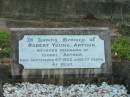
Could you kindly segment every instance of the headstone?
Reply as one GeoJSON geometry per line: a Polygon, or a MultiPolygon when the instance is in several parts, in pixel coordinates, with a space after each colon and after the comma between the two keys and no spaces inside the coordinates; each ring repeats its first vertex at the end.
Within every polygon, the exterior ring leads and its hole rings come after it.
{"type": "Polygon", "coordinates": [[[79,79],[82,78],[95,77],[101,74],[111,75],[112,71],[111,60],[110,37],[110,30],[107,28],[11,28],[12,34],[12,40],[13,56],[12,73],[13,77],[16,77],[21,76],[24,78],[34,78],[53,79],[60,78],[62,81],[71,78],[69,79],[75,78],[79,79]]]}

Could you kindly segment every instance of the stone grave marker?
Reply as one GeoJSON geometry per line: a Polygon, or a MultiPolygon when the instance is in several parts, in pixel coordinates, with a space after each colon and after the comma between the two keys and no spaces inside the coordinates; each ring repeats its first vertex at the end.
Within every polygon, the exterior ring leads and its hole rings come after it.
{"type": "Polygon", "coordinates": [[[107,28],[97,28],[89,27],[87,28],[10,28],[10,29],[12,33],[12,47],[13,51],[12,56],[12,75],[14,78],[21,77],[25,79],[29,78],[42,79],[50,79],[49,82],[52,79],[56,79],[60,78],[60,81],[63,81],[67,79],[72,79],[74,78],[79,79],[84,78],[95,77],[101,74],[111,75],[112,71],[111,60],[110,36],[110,32],[112,32],[107,28]]]}

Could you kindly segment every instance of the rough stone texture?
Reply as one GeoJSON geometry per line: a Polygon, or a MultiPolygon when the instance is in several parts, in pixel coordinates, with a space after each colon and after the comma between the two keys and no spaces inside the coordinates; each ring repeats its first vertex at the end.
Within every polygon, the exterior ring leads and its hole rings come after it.
{"type": "Polygon", "coordinates": [[[3,83],[6,79],[6,81],[10,79],[11,77],[10,66],[7,66],[0,63],[0,97],[4,97],[2,96],[3,94],[3,83]]]}
{"type": "Polygon", "coordinates": [[[129,15],[130,9],[130,1],[128,0],[0,0],[0,17],[12,18],[27,19],[59,19],[57,20],[64,19],[70,19],[70,20],[79,18],[88,19],[105,18],[110,19],[114,18],[118,19],[122,19],[122,17],[130,17],[129,15]]]}
{"type": "Polygon", "coordinates": [[[113,62],[113,75],[115,83],[118,83],[126,85],[130,93],[130,61],[123,61],[121,62],[113,62]]]}
{"type": "MultiPolygon", "coordinates": [[[[82,79],[83,80],[82,78],[91,77],[96,77],[100,74],[102,74],[111,75],[112,71],[111,64],[111,57],[110,40],[110,30],[109,30],[106,28],[67,28],[69,29],[65,28],[31,28],[13,28],[11,29],[12,33],[12,37],[13,55],[12,74],[14,77],[19,76],[22,74],[24,79],[25,78],[31,77],[34,78],[34,76],[34,75],[38,75],[36,77],[47,79],[49,78],[57,80],[59,78],[60,78],[60,82],[63,82],[63,80],[68,78],[72,80],[72,78],[82,79]],[[94,34],[98,35],[104,40],[105,44],[105,54],[106,62],[102,68],[100,69],[57,69],[51,70],[53,69],[41,70],[27,70],[23,69],[23,68],[18,62],[18,41],[25,35],[96,35],[94,34]]],[[[49,81],[51,81],[50,79],[49,81]]]]}
{"type": "Polygon", "coordinates": [[[128,97],[126,88],[122,85],[108,85],[108,84],[104,82],[100,85],[90,84],[84,85],[86,84],[79,84],[68,86],[63,86],[51,85],[35,83],[33,84],[29,83],[25,82],[27,83],[18,83],[15,85],[14,85],[7,83],[3,85],[3,91],[4,89],[3,95],[6,97],[30,97],[28,96],[33,97],[33,96],[38,97],[128,97]]]}
{"type": "Polygon", "coordinates": [[[3,85],[2,87],[3,83],[2,85],[2,80],[0,80],[0,96],[2,97],[3,93],[3,85]]]}

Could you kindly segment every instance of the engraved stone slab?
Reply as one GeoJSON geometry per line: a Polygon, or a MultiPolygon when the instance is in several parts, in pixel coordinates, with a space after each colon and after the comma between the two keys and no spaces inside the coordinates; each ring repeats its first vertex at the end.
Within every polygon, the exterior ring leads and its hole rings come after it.
{"type": "Polygon", "coordinates": [[[19,64],[23,65],[24,67],[24,69],[48,69],[55,68],[53,69],[60,68],[101,68],[101,64],[105,63],[105,57],[104,40],[100,39],[101,38],[97,35],[25,35],[23,39],[19,41],[19,64]]]}
{"type": "Polygon", "coordinates": [[[111,68],[112,68],[111,63],[111,59],[110,38],[110,30],[107,28],[94,28],[88,27],[90,28],[11,28],[12,34],[12,42],[13,54],[12,58],[13,58],[12,70],[12,74],[13,76],[17,76],[21,75],[23,71],[28,70],[36,72],[40,72],[40,74],[47,75],[68,74],[83,75],[81,74],[87,75],[92,74],[96,75],[97,74],[110,74],[112,73],[111,68]]]}

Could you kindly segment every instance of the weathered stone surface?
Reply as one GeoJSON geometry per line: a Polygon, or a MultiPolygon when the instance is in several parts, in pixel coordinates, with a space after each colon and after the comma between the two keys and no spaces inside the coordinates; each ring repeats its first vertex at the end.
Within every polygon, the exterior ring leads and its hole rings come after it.
{"type": "Polygon", "coordinates": [[[14,77],[18,76],[23,75],[23,78],[29,78],[27,77],[34,78],[34,76],[38,78],[46,78],[56,79],[60,78],[60,82],[67,78],[72,78],[73,75],[73,78],[81,78],[92,77],[96,77],[100,74],[104,74],[109,75],[112,73],[111,62],[111,57],[110,40],[110,30],[107,28],[12,28],[10,29],[12,32],[12,42],[13,54],[12,58],[13,58],[12,70],[12,74],[14,77]],[[98,35],[103,41],[104,39],[104,47],[106,48],[101,48],[105,50],[105,62],[102,66],[101,68],[71,68],[59,69],[61,68],[55,69],[22,69],[24,68],[22,64],[21,66],[19,63],[19,40],[21,40],[24,36],[25,35],[98,35]]]}
{"type": "Polygon", "coordinates": [[[0,80],[0,96],[2,97],[3,93],[2,89],[3,91],[2,87],[3,88],[2,84],[2,80],[0,80]]]}
{"type": "Polygon", "coordinates": [[[122,19],[122,15],[124,17],[129,17],[130,5],[130,1],[128,0],[18,0],[0,0],[0,16],[3,17],[11,18],[28,19],[63,19],[61,20],[68,19],[75,19],[79,18],[88,19],[104,18],[111,19],[111,18],[122,19]]]}
{"type": "Polygon", "coordinates": [[[123,84],[122,83],[128,88],[128,89],[130,93],[130,80],[129,82],[130,78],[130,61],[122,61],[120,62],[113,62],[113,67],[112,65],[113,69],[113,75],[115,83],[123,84]]]}

